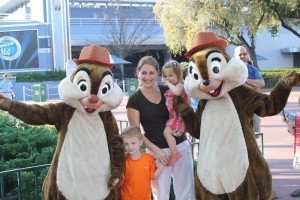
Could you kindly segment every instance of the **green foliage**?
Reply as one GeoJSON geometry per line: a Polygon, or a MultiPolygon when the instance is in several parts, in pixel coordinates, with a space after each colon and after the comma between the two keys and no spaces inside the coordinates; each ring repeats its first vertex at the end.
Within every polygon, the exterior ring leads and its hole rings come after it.
{"type": "Polygon", "coordinates": [[[187,75],[188,65],[190,63],[186,62],[181,62],[180,64],[183,70],[183,76],[184,80],[187,75]]]}
{"type": "Polygon", "coordinates": [[[275,17],[279,21],[280,21],[282,27],[288,30],[292,33],[298,37],[300,37],[300,33],[298,27],[300,24],[300,1],[298,0],[264,0],[262,1],[266,3],[268,10],[267,8],[267,12],[275,17]]]}
{"type": "Polygon", "coordinates": [[[26,73],[19,75],[16,76],[16,82],[35,82],[52,81],[59,81],[65,78],[66,76],[66,72],[61,70],[57,71],[48,71],[44,73],[32,72],[26,73]]]}
{"type": "MultiPolygon", "coordinates": [[[[154,12],[157,17],[159,22],[163,27],[167,45],[174,54],[180,53],[183,45],[189,50],[191,43],[191,41],[196,32],[203,31],[216,31],[223,38],[232,44],[239,45],[249,42],[243,37],[246,35],[253,41],[258,31],[263,30],[267,30],[270,25],[274,26],[275,21],[273,15],[269,15],[265,12],[266,4],[260,1],[244,1],[234,0],[230,1],[216,0],[206,1],[208,0],[172,0],[170,1],[158,0],[154,8],[154,12]]],[[[249,44],[246,46],[251,46],[254,44],[249,44]]]]}
{"type": "MultiPolygon", "coordinates": [[[[31,126],[11,116],[6,112],[0,111],[0,171],[13,170],[11,169],[22,168],[44,164],[49,164],[51,161],[55,150],[57,138],[57,130],[52,126],[47,125],[41,126],[31,126]]],[[[34,174],[31,172],[21,173],[21,178],[23,182],[22,190],[24,190],[23,194],[30,195],[23,198],[25,199],[34,199],[32,195],[35,195],[33,186],[34,184],[34,174]]],[[[5,176],[4,181],[6,193],[11,193],[11,195],[15,194],[17,190],[17,175],[12,173],[5,176]]],[[[39,177],[39,182],[42,183],[47,171],[46,168],[39,177]]]]}
{"type": "MultiPolygon", "coordinates": [[[[35,173],[31,171],[32,172],[23,172],[21,173],[22,187],[22,198],[25,199],[36,199],[36,191],[34,187],[32,186],[35,186],[35,173]]],[[[38,176],[37,182],[38,190],[38,194],[39,196],[42,188],[41,186],[47,174],[48,170],[49,169],[45,168],[40,171],[38,171],[36,172],[38,176]]]]}
{"type": "Polygon", "coordinates": [[[260,72],[264,79],[266,85],[265,88],[273,88],[278,81],[284,76],[288,74],[290,71],[294,70],[300,73],[300,68],[285,68],[283,69],[277,69],[261,70],[260,72]]]}
{"type": "Polygon", "coordinates": [[[255,66],[257,66],[255,38],[259,32],[270,32],[274,36],[278,35],[278,29],[282,26],[298,36],[295,27],[300,24],[299,15],[300,17],[300,5],[299,0],[253,0],[249,1],[231,0],[230,1],[218,0],[157,0],[154,8],[154,12],[161,26],[163,27],[166,40],[166,44],[169,48],[171,53],[175,55],[180,55],[186,49],[190,49],[192,39],[197,32],[202,31],[211,31],[215,32],[222,38],[226,40],[230,44],[237,45],[245,45],[249,50],[251,60],[255,66]]]}

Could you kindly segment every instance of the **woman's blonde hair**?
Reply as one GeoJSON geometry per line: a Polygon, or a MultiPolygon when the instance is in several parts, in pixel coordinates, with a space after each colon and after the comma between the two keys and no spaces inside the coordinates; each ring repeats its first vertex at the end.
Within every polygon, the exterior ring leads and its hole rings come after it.
{"type": "Polygon", "coordinates": [[[154,57],[150,56],[145,56],[141,58],[137,65],[136,70],[139,71],[140,71],[141,67],[145,64],[148,64],[154,66],[157,71],[159,72],[159,65],[157,61],[154,57]]]}

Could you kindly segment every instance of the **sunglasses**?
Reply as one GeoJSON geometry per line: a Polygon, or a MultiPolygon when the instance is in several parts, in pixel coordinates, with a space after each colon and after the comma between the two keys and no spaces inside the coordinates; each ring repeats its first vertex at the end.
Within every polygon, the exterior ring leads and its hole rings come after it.
{"type": "Polygon", "coordinates": [[[238,56],[243,56],[241,55],[245,56],[248,54],[246,53],[242,53],[238,54],[238,56]]]}

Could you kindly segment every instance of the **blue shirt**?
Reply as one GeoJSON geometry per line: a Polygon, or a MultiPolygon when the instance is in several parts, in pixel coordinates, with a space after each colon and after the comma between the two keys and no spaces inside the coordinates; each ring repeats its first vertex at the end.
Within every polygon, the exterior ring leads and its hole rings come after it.
{"type": "Polygon", "coordinates": [[[192,107],[195,111],[197,109],[199,101],[199,99],[193,98],[192,97],[190,98],[192,107]]]}
{"type": "Polygon", "coordinates": [[[263,78],[260,73],[258,69],[254,66],[247,64],[248,72],[248,79],[258,79],[263,80],[263,78]]]}
{"type": "Polygon", "coordinates": [[[12,92],[11,90],[13,87],[13,83],[12,85],[11,81],[7,80],[9,81],[2,80],[0,83],[0,88],[2,89],[2,93],[11,93],[12,92]]]}

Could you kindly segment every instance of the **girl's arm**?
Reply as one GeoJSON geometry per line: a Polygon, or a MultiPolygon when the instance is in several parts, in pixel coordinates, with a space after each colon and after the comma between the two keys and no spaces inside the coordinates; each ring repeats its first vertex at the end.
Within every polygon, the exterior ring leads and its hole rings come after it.
{"type": "MultiPolygon", "coordinates": [[[[170,157],[162,150],[150,141],[143,135],[143,145],[147,148],[154,152],[158,160],[165,165],[170,161],[170,157]]],[[[140,115],[139,111],[132,108],[127,108],[127,115],[129,123],[132,126],[140,127],[140,115]]]]}
{"type": "Polygon", "coordinates": [[[165,83],[174,94],[174,95],[179,96],[182,94],[183,90],[184,87],[182,83],[180,82],[175,85],[171,84],[169,81],[165,80],[165,83]]]}

